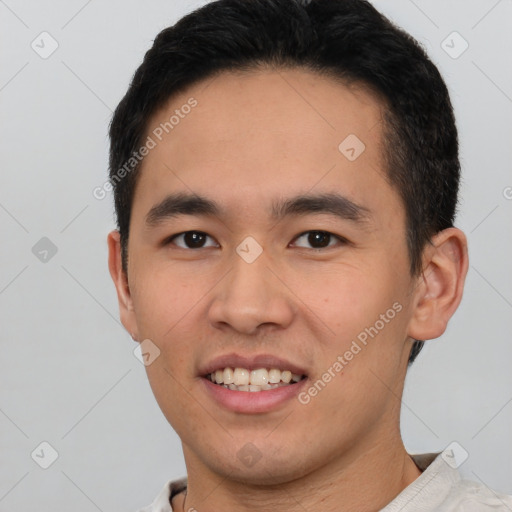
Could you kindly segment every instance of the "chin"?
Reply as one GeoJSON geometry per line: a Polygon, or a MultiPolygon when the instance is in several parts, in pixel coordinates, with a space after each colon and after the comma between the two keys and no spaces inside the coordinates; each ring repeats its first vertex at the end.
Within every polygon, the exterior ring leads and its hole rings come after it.
{"type": "Polygon", "coordinates": [[[252,443],[244,442],[241,449],[236,450],[234,444],[232,450],[223,450],[221,458],[218,453],[212,458],[214,450],[208,449],[203,454],[208,458],[203,458],[203,464],[209,467],[211,471],[231,481],[246,485],[265,486],[281,485],[297,479],[308,473],[309,464],[304,461],[304,454],[301,450],[302,459],[299,461],[299,454],[282,454],[282,448],[271,445],[261,449],[256,448],[252,443]]]}
{"type": "Polygon", "coordinates": [[[297,468],[284,468],[268,460],[265,464],[259,463],[251,468],[241,468],[240,466],[216,468],[216,472],[232,481],[248,486],[253,486],[272,487],[288,483],[302,476],[297,470],[297,468]]]}

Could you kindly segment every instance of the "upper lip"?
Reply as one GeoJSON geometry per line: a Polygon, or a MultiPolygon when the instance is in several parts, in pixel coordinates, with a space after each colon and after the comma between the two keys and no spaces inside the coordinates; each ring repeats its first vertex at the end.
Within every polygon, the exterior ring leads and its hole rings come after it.
{"type": "Polygon", "coordinates": [[[301,367],[289,361],[274,355],[266,354],[260,354],[249,357],[234,353],[231,353],[218,356],[211,360],[200,368],[199,373],[202,377],[219,369],[223,369],[227,367],[234,368],[244,368],[249,370],[253,370],[261,368],[266,368],[270,369],[275,368],[283,371],[288,370],[295,374],[302,375],[306,375],[306,371],[301,367]]]}

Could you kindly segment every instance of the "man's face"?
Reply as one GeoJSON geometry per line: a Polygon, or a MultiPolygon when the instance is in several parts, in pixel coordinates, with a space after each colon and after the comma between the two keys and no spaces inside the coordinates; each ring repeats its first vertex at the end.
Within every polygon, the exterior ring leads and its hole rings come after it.
{"type": "MultiPolygon", "coordinates": [[[[356,457],[397,429],[402,387],[410,345],[407,338],[413,286],[405,237],[405,215],[398,193],[386,182],[380,105],[373,95],[357,87],[350,88],[307,71],[285,70],[222,75],[189,88],[153,117],[146,133],[157,143],[144,160],[133,200],[128,251],[128,280],[133,308],[124,318],[125,326],[141,340],[150,339],[161,353],[147,368],[149,380],[162,411],[182,439],[187,463],[196,470],[210,471],[242,481],[280,484],[345,457],[356,457]],[[229,367],[279,369],[278,378],[287,380],[287,368],[306,376],[300,382],[256,392],[227,389],[204,378],[206,371],[229,367]],[[158,140],[153,131],[178,111],[180,119],[158,140]],[[176,197],[209,200],[207,207],[199,201],[176,204],[176,197]],[[191,97],[198,101],[195,107],[182,109],[191,97]]],[[[265,380],[265,371],[253,376],[265,380]]]]}

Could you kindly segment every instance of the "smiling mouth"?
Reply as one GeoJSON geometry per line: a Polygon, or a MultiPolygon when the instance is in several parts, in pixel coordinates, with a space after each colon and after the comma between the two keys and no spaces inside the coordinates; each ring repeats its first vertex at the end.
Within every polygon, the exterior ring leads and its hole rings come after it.
{"type": "Polygon", "coordinates": [[[282,371],[276,368],[260,368],[253,370],[249,370],[245,368],[235,368],[228,367],[219,369],[204,376],[203,377],[218,385],[233,391],[258,392],[271,390],[280,387],[293,385],[306,378],[306,376],[295,374],[288,370],[282,371]]]}

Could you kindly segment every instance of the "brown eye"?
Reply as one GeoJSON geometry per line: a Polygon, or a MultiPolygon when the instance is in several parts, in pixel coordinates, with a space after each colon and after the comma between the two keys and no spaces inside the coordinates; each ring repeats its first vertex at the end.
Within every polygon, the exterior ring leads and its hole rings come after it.
{"type": "Polygon", "coordinates": [[[313,231],[308,234],[308,241],[313,247],[317,248],[321,248],[325,247],[329,245],[332,236],[328,233],[319,231],[313,231]]]}
{"type": "Polygon", "coordinates": [[[189,231],[176,235],[169,240],[179,247],[186,249],[198,249],[208,247],[216,247],[217,245],[210,236],[203,232],[197,231],[189,231]],[[211,239],[211,242],[207,241],[211,239]]]}
{"type": "Polygon", "coordinates": [[[326,231],[313,230],[304,233],[298,236],[295,240],[294,245],[301,247],[309,248],[314,249],[320,249],[328,247],[331,247],[337,243],[342,243],[345,241],[343,239],[333,234],[326,231]]]}

